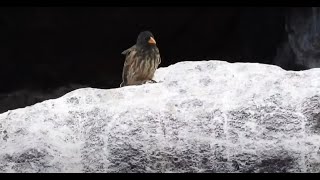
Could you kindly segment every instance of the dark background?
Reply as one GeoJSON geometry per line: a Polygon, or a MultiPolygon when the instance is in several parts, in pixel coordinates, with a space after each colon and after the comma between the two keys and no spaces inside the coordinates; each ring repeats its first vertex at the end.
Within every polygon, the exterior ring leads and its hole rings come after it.
{"type": "MultiPolygon", "coordinates": [[[[154,35],[162,57],[162,63],[159,67],[165,67],[180,61],[212,60],[214,59],[232,62],[255,62],[273,64],[273,60],[276,55],[279,44],[286,40],[285,17],[290,8],[282,7],[230,7],[226,8],[210,7],[114,7],[0,7],[0,101],[5,102],[1,107],[6,110],[11,108],[22,107],[43,100],[60,96],[67,92],[80,87],[109,88],[117,88],[121,82],[121,76],[124,57],[121,52],[134,44],[140,31],[150,30],[154,35]],[[56,88],[67,87],[57,93],[56,88]],[[33,95],[42,93],[41,97],[33,95]],[[18,96],[17,91],[22,92],[18,96]],[[16,105],[11,104],[16,101],[16,105]]],[[[297,70],[304,69],[290,64],[281,68],[297,70]]]]}
{"type": "Polygon", "coordinates": [[[135,43],[138,33],[143,30],[149,30],[154,34],[163,59],[161,66],[164,67],[180,61],[217,59],[231,61],[245,61],[270,63],[276,52],[276,47],[283,36],[284,28],[283,8],[219,8],[215,7],[207,8],[192,8],[164,7],[152,8],[144,7],[140,8],[136,7],[123,8],[99,7],[12,7],[10,8],[0,8],[1,46],[0,61],[1,65],[0,76],[2,84],[0,92],[10,91],[22,87],[51,88],[69,83],[77,83],[97,87],[107,88],[118,87],[121,81],[121,75],[124,58],[120,53],[135,43]]]}

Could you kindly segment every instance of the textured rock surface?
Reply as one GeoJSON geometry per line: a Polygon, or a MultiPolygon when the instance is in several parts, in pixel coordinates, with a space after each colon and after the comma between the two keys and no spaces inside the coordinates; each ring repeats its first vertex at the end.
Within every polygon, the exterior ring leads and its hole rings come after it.
{"type": "Polygon", "coordinates": [[[60,98],[46,101],[32,106],[7,112],[0,115],[0,172],[320,172],[320,69],[313,69],[299,72],[285,71],[278,67],[269,65],[238,63],[232,64],[220,61],[203,61],[199,62],[183,62],[157,70],[155,79],[160,83],[105,90],[88,88],[75,90],[60,98]]]}

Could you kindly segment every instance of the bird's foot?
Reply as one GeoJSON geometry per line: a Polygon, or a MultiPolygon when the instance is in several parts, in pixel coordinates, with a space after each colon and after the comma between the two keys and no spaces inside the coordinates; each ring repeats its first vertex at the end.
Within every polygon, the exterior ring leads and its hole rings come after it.
{"type": "Polygon", "coordinates": [[[151,80],[146,81],[145,84],[156,83],[158,82],[156,81],[151,79],[151,80]]]}

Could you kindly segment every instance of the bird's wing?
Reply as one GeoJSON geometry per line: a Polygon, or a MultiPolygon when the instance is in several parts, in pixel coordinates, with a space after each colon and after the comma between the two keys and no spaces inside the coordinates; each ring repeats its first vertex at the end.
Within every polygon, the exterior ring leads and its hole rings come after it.
{"type": "Polygon", "coordinates": [[[135,45],[130,48],[122,52],[122,54],[126,55],[125,61],[124,64],[122,76],[124,86],[125,84],[126,86],[128,74],[129,73],[129,69],[131,65],[134,61],[136,52],[136,48],[135,45]]]}
{"type": "Polygon", "coordinates": [[[123,51],[121,54],[126,55],[136,48],[136,45],[133,45],[133,46],[123,51]]]}
{"type": "Polygon", "coordinates": [[[158,48],[157,51],[157,56],[158,66],[161,62],[161,58],[160,53],[158,48]]]}
{"type": "Polygon", "coordinates": [[[161,57],[159,53],[158,61],[158,65],[161,64],[161,57]]]}
{"type": "Polygon", "coordinates": [[[123,64],[128,65],[132,64],[134,57],[136,53],[136,47],[135,45],[130,48],[122,52],[122,54],[126,55],[125,62],[125,63],[123,64]]]}

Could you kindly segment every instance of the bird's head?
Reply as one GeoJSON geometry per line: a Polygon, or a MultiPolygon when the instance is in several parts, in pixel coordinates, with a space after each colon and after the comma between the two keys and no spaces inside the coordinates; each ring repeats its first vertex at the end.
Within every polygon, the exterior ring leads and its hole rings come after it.
{"type": "Polygon", "coordinates": [[[142,32],[138,35],[137,42],[136,44],[140,46],[144,46],[146,47],[151,46],[155,46],[156,44],[156,42],[153,35],[150,31],[144,31],[142,32]]]}

